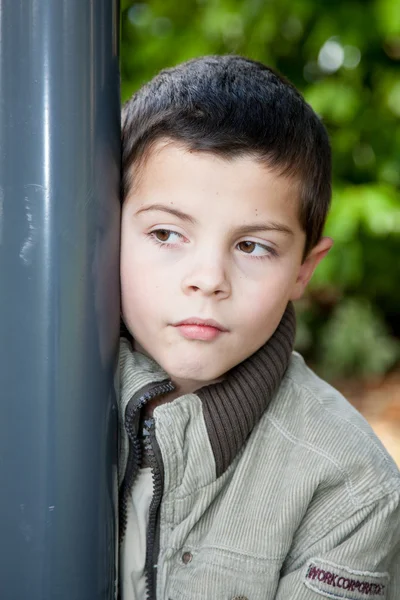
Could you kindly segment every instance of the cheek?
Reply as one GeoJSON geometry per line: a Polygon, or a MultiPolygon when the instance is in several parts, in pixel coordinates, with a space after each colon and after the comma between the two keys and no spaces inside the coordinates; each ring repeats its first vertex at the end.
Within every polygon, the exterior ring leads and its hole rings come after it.
{"type": "Polygon", "coordinates": [[[123,315],[130,327],[140,328],[144,325],[153,323],[159,314],[161,309],[165,302],[160,302],[163,286],[159,279],[155,270],[148,267],[143,261],[135,259],[125,260],[123,253],[121,255],[121,304],[123,315]]]}
{"type": "Polygon", "coordinates": [[[282,301],[278,303],[271,300],[271,298],[259,299],[259,301],[252,306],[247,312],[246,317],[242,319],[242,323],[246,328],[248,334],[251,333],[251,335],[258,339],[259,337],[264,338],[275,329],[279,322],[286,306],[286,302],[282,301]]]}
{"type": "Polygon", "coordinates": [[[264,282],[252,286],[248,285],[240,297],[240,309],[236,314],[237,326],[246,328],[247,332],[252,334],[257,339],[262,338],[271,334],[279,323],[290,297],[292,286],[292,280],[285,277],[267,277],[264,282]]]}
{"type": "Polygon", "coordinates": [[[121,301],[124,314],[126,316],[137,311],[141,305],[141,300],[145,294],[147,295],[146,271],[130,250],[122,245],[121,250],[120,268],[121,288],[121,301]]]}
{"type": "Polygon", "coordinates": [[[240,286],[236,287],[240,294],[240,301],[243,306],[247,305],[249,312],[259,315],[273,310],[275,306],[279,306],[288,301],[294,282],[296,278],[293,270],[275,268],[273,269],[267,269],[259,279],[251,279],[247,278],[242,280],[240,286]]]}

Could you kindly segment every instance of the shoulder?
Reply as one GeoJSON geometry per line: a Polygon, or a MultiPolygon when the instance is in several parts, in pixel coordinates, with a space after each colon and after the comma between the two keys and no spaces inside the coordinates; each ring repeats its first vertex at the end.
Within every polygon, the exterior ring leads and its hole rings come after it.
{"type": "Polygon", "coordinates": [[[360,505],[375,501],[396,490],[400,491],[400,474],[395,464],[367,422],[360,414],[339,392],[309,369],[301,356],[297,353],[293,353],[289,366],[280,387],[263,419],[265,426],[274,430],[274,439],[278,436],[283,447],[296,448],[294,455],[299,463],[299,469],[313,477],[320,475],[320,479],[329,479],[333,484],[333,478],[341,480],[354,505],[360,505]]]}

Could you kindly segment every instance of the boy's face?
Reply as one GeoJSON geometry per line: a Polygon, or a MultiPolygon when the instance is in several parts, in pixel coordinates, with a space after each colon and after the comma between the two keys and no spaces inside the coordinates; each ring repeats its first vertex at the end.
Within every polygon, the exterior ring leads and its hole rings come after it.
{"type": "Polygon", "coordinates": [[[333,244],[329,238],[323,238],[302,263],[305,235],[298,221],[298,193],[294,183],[278,175],[251,157],[236,158],[228,161],[207,153],[192,152],[172,143],[160,143],[150,153],[123,205],[121,240],[121,284],[123,316],[139,350],[148,354],[166,371],[182,393],[190,392],[219,378],[230,369],[250,356],[271,337],[279,323],[288,302],[301,296],[317,264],[333,244]]]}

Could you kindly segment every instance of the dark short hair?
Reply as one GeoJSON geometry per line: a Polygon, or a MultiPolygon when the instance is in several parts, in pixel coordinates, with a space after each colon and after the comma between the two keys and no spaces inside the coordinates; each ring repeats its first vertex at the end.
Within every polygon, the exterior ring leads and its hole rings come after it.
{"type": "Polygon", "coordinates": [[[228,159],[241,156],[253,156],[281,174],[292,178],[299,184],[299,221],[306,234],[305,257],[321,237],[331,198],[331,154],[328,134],[320,119],[293,85],[280,74],[259,62],[241,56],[223,55],[197,58],[162,71],[135,93],[123,107],[122,116],[122,202],[132,182],[132,165],[140,163],[154,144],[163,139],[176,141],[191,150],[208,152],[228,159]]]}

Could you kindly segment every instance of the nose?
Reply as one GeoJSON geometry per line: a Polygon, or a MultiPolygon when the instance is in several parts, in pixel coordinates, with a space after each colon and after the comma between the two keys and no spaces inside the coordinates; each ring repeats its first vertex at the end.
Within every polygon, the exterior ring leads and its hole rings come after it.
{"type": "Polygon", "coordinates": [[[222,258],[201,256],[191,264],[187,273],[182,280],[182,287],[185,294],[202,294],[205,296],[215,296],[221,299],[228,297],[231,292],[231,287],[227,271],[222,258]]]}

